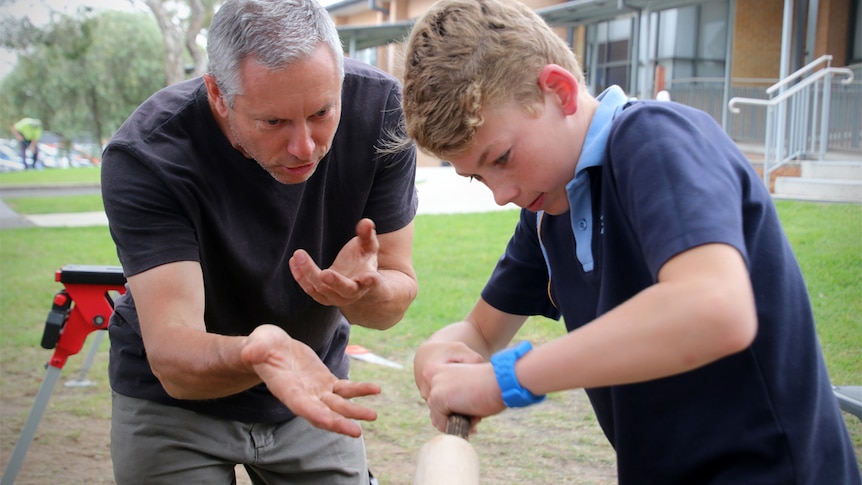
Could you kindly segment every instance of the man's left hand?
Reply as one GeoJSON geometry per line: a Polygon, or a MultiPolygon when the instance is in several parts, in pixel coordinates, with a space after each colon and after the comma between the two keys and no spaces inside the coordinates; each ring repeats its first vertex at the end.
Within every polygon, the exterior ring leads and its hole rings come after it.
{"type": "Polygon", "coordinates": [[[356,231],[357,236],[351,239],[341,250],[330,268],[321,270],[304,250],[297,250],[289,262],[292,274],[304,291],[320,304],[329,306],[344,307],[355,303],[368,293],[374,287],[381,284],[382,277],[378,271],[378,254],[380,247],[373,222],[369,219],[363,219],[357,224],[356,231]]]}

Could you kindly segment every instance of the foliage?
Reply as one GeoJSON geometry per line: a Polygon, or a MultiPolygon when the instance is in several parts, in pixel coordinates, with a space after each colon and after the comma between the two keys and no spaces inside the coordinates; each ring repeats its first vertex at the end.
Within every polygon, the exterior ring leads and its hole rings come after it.
{"type": "MultiPolygon", "coordinates": [[[[152,18],[146,14],[105,11],[97,14],[80,13],[76,16],[56,15],[45,27],[38,29],[26,23],[15,31],[0,37],[4,46],[12,48],[19,54],[15,69],[0,82],[0,91],[4,94],[0,102],[0,122],[8,126],[22,116],[40,117],[46,130],[58,134],[67,142],[73,139],[100,143],[111,135],[137,106],[152,93],[164,86],[164,74],[159,31],[152,18]]],[[[3,24],[8,22],[8,17],[4,17],[3,24]]]]}
{"type": "Polygon", "coordinates": [[[206,67],[206,56],[205,49],[197,41],[199,33],[210,25],[215,9],[221,0],[144,0],[154,16],[161,32],[164,45],[164,60],[166,80],[166,84],[172,84],[186,79],[187,75],[198,76],[205,73],[206,67]],[[191,66],[187,68],[186,61],[190,61],[191,66]]]}

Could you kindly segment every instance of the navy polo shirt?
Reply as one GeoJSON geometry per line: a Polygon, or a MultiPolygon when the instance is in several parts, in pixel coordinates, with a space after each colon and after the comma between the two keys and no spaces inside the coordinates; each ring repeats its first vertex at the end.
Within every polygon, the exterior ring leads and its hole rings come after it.
{"type": "MultiPolygon", "coordinates": [[[[589,168],[592,270],[586,269],[580,260],[570,213],[542,217],[540,246],[536,215],[525,210],[508,245],[481,295],[489,304],[506,313],[563,318],[569,331],[588,323],[656,283],[659,270],[674,255],[703,244],[722,243],[738,249],[750,271],[758,313],[758,333],[750,348],[687,373],[642,383],[586,390],[603,430],[616,451],[620,484],[791,483],[860,483],[859,470],[820,351],[805,283],[768,193],[747,159],[710,116],[700,111],[670,102],[633,102],[614,118],[600,164],[589,168]]],[[[575,374],[589,369],[570,369],[575,374]]]]}

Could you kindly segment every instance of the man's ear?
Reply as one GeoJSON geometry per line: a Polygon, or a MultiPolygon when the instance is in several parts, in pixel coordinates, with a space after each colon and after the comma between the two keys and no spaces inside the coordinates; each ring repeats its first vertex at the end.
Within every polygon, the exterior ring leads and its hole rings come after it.
{"type": "Polygon", "coordinates": [[[204,74],[203,77],[207,90],[209,100],[212,106],[216,109],[218,114],[223,117],[227,116],[228,107],[220,91],[215,78],[212,74],[204,74]]]}
{"type": "Polygon", "coordinates": [[[573,114],[577,111],[578,105],[578,91],[579,87],[574,75],[563,67],[555,64],[548,64],[542,68],[539,77],[539,82],[540,88],[544,93],[554,95],[562,107],[564,114],[569,115],[573,114]]]}

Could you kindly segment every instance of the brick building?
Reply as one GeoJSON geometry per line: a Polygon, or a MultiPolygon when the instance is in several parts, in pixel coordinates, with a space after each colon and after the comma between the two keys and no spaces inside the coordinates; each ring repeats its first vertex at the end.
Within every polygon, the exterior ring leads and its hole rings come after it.
{"type": "MultiPolygon", "coordinates": [[[[727,102],[732,96],[765,97],[765,89],[780,79],[826,54],[831,55],[831,67],[854,67],[859,82],[862,74],[862,0],[522,0],[547,20],[572,47],[582,64],[590,92],[597,94],[610,85],[617,84],[633,96],[651,99],[660,88],[669,91],[672,99],[697,107],[711,113],[734,138],[753,136],[752,143],[758,136],[728,115],[727,102]]],[[[340,31],[347,54],[399,76],[402,41],[407,35],[414,19],[427,9],[435,0],[341,0],[327,6],[340,31]]]]}

